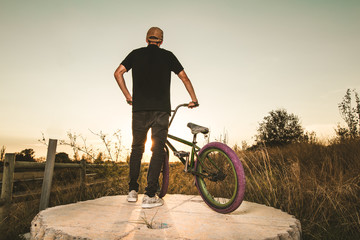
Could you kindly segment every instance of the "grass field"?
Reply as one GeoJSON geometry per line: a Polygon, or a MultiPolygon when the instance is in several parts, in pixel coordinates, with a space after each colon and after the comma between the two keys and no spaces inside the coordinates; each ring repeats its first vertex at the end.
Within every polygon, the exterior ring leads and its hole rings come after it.
{"type": "Polygon", "coordinates": [[[360,140],[335,143],[328,146],[317,144],[294,144],[279,148],[263,149],[251,152],[245,151],[236,151],[242,160],[246,174],[247,186],[245,196],[246,200],[255,202],[279,208],[293,215],[301,221],[304,239],[360,239],[360,140]]]}
{"type": "MultiPolygon", "coordinates": [[[[360,154],[360,140],[353,140],[348,142],[334,143],[327,146],[319,144],[293,144],[281,147],[259,149],[255,151],[243,151],[235,146],[235,150],[242,162],[245,170],[247,183],[245,195],[245,200],[260,203],[280,209],[293,215],[302,222],[303,239],[360,239],[360,154]]],[[[60,187],[69,183],[62,181],[54,181],[55,193],[51,195],[50,206],[54,206],[109,195],[127,194],[127,178],[128,170],[110,164],[100,170],[99,174],[105,177],[108,181],[104,184],[88,189],[84,195],[80,195],[78,191],[71,190],[65,191],[60,187]]],[[[7,230],[2,236],[8,239],[16,239],[19,233],[29,232],[30,222],[37,212],[39,201],[34,200],[17,204],[13,204],[7,230]]],[[[198,194],[191,175],[183,173],[183,167],[181,163],[171,164],[169,193],[192,194],[198,194]]],[[[146,165],[144,165],[140,179],[140,192],[143,192],[146,184],[146,165]]],[[[76,178],[62,177],[70,182],[77,182],[76,178]]],[[[73,174],[67,172],[68,176],[73,174]]]]}

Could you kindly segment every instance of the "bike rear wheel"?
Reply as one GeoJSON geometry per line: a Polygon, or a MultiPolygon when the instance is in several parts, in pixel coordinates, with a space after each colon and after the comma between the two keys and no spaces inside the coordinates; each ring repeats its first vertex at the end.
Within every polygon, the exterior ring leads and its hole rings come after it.
{"type": "Polygon", "coordinates": [[[159,190],[157,194],[159,198],[163,198],[166,195],[169,183],[169,151],[167,147],[165,145],[165,158],[162,167],[161,172],[159,178],[159,190]]]}
{"type": "Polygon", "coordinates": [[[213,142],[206,145],[199,151],[198,158],[195,163],[195,177],[196,185],[202,198],[208,206],[217,212],[222,213],[229,213],[236,210],[243,201],[245,189],[245,176],[242,164],[233,150],[223,143],[213,142]]]}

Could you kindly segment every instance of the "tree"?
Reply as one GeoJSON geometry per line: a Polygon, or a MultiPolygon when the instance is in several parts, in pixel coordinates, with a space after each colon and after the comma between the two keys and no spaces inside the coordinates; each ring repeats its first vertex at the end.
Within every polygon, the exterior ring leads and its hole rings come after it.
{"type": "Polygon", "coordinates": [[[35,153],[33,149],[24,149],[26,150],[22,150],[21,152],[16,155],[16,161],[27,161],[34,162],[36,161],[34,155],[35,157],[35,153]]]}
{"type": "Polygon", "coordinates": [[[341,117],[343,118],[347,125],[347,128],[342,127],[338,123],[338,128],[335,130],[340,139],[351,138],[359,137],[360,133],[360,101],[358,93],[354,90],[347,89],[345,96],[343,98],[342,102],[339,103],[338,106],[340,113],[341,117]],[[352,92],[354,93],[355,99],[355,106],[354,108],[352,104],[354,103],[352,100],[352,92]]]}
{"type": "Polygon", "coordinates": [[[70,159],[68,154],[64,152],[59,152],[61,153],[57,153],[55,156],[55,162],[60,163],[72,163],[72,160],[70,159]]]}
{"type": "Polygon", "coordinates": [[[256,135],[256,140],[257,144],[264,143],[268,146],[277,146],[295,142],[299,142],[305,139],[305,135],[306,136],[297,116],[293,114],[288,114],[285,109],[279,109],[274,111],[270,111],[268,116],[265,116],[263,121],[259,125],[258,131],[258,135],[256,135]]]}

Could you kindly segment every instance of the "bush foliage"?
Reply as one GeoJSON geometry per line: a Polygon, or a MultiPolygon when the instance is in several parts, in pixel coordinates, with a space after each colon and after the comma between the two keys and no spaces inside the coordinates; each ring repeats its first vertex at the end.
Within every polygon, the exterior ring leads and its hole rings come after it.
{"type": "Polygon", "coordinates": [[[284,109],[279,109],[277,110],[270,111],[268,116],[265,116],[263,121],[259,125],[258,130],[257,128],[258,134],[256,137],[257,146],[264,144],[268,146],[277,146],[303,141],[305,137],[303,128],[300,123],[298,116],[289,113],[284,109]]]}

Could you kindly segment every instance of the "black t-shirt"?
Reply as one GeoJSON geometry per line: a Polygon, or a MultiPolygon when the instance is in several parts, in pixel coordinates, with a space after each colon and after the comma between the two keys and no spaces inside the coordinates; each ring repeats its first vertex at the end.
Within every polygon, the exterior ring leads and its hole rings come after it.
{"type": "Polygon", "coordinates": [[[128,71],[132,68],[133,86],[133,112],[142,111],[161,111],[171,113],[170,96],[170,92],[171,72],[178,74],[184,69],[178,60],[172,52],[160,48],[156,45],[149,45],[146,47],[140,48],[132,51],[121,63],[126,69],[128,71]]]}

